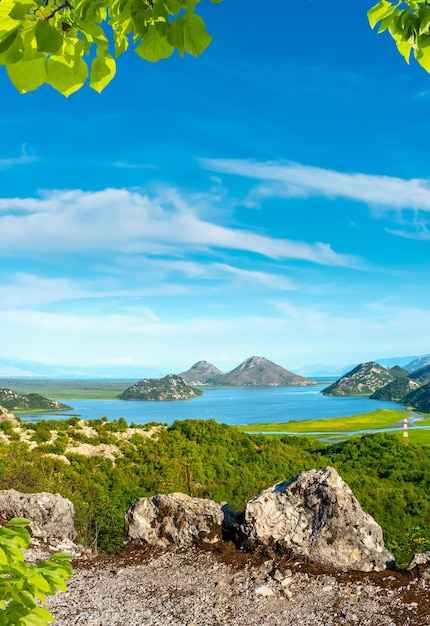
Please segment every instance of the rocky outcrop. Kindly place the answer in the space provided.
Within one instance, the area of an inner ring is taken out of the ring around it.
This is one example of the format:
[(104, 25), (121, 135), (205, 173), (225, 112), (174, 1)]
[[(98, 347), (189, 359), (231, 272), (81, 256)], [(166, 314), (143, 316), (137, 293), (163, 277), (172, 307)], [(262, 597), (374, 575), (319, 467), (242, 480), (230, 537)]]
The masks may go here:
[(3, 406), (0, 406), (0, 422), (8, 422), (12, 424), (12, 426), (19, 426), (19, 422), (17, 418)]
[(4, 523), (15, 517), (27, 518), (30, 522), (28, 527), (30, 534), (34, 537), (48, 541), (57, 540), (73, 540), (76, 535), (73, 519), (74, 515), (74, 508), (72, 503), (58, 494), (43, 493), (24, 494), (11, 489), (0, 491), (0, 518)]
[(194, 398), (203, 394), (200, 390), (191, 386), (181, 377), (177, 375), (169, 374), (163, 378), (157, 379), (144, 379), (131, 386), (118, 396), (119, 399), (126, 400), (153, 400), (157, 401), (184, 400)]
[(323, 395), (339, 396), (360, 395), (365, 395), (369, 396), (395, 379), (395, 377), (391, 372), (381, 365), (375, 362), (369, 362), (367, 363), (362, 363), (339, 379), (334, 383), (322, 390)]
[(225, 535), (239, 543), (242, 549), (251, 551), (260, 546), (267, 546), (298, 559), (328, 566), (342, 570), (382, 571), (395, 560), (385, 548), (381, 528), (370, 515), (364, 513), (350, 489), (333, 468), (328, 467), (321, 470), (312, 470), (269, 488), (247, 503), (243, 514), (239, 516), (227, 505), (178, 493), (139, 499), (126, 514), (126, 540), (152, 546), (167, 547), (171, 545), (182, 547), (217, 542)]
[(289, 554), (295, 558), (301, 558), (312, 562), (330, 565), (336, 569), (368, 571), (383, 571), (394, 558), (385, 548), (381, 529), (371, 516), (363, 512), (351, 490), (332, 467), (328, 467), (320, 470), (311, 470), (289, 480), (278, 484), (262, 492), (245, 506), (244, 519), (241, 527), (244, 537), (244, 548), (252, 549), (260, 545), (272, 546)]
[(230, 525), (237, 514), (225, 504), (218, 504), (211, 500), (191, 497), (181, 493), (172, 493), (167, 495), (157, 495), (150, 498), (141, 498), (130, 508), (125, 517), (126, 541), (131, 542), (138, 542), (153, 546), (166, 547), (172, 545), (183, 547), (208, 543), (215, 543), (222, 539), (226, 524)]

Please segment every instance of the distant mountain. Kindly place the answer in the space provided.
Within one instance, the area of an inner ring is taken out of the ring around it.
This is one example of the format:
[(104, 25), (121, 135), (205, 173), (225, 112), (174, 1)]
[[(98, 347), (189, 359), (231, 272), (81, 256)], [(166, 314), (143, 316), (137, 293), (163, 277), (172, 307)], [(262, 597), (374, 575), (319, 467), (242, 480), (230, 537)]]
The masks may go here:
[(202, 395), (201, 391), (190, 386), (184, 379), (177, 375), (169, 374), (163, 378), (157, 379), (144, 379), (134, 384), (118, 396), (119, 399), (128, 400), (154, 400), (158, 401), (181, 400), (190, 399)]
[(430, 382), (424, 385), (406, 395), (402, 400), (403, 405), (404, 404), (413, 406), (416, 410), (428, 413), (430, 412)]
[(204, 360), (201, 360), (196, 363), (188, 370), (179, 374), (186, 382), (196, 385), (202, 385), (211, 384), (211, 382), (219, 376), (223, 376), (223, 372), (210, 363)]
[(413, 372), (426, 366), (430, 364), (430, 355), (428, 354), (420, 357), (416, 357), (405, 365), (405, 367), (409, 372)]
[(378, 358), (373, 360), (381, 365), (389, 369), (397, 365), (406, 368), (407, 364), (418, 357), (414, 356), (394, 356), (396, 357), (382, 358)]
[(18, 411), (23, 412), (35, 410), (45, 410), (49, 411), (71, 409), (71, 407), (49, 399), (36, 393), (24, 394), (19, 394), (10, 389), (0, 388), (0, 406), (1, 406), (11, 411)]
[(212, 383), (226, 386), (307, 386), (317, 384), (312, 380), (298, 375), (278, 365), (263, 357), (254, 356), (247, 359), (237, 367), (228, 373), (217, 376)]
[(354, 363), (353, 364), (343, 365), (315, 364), (300, 367), (296, 369), (296, 374), (301, 375), (307, 377), (330, 377), (337, 378), (345, 374), (358, 364)]
[(360, 364), (341, 378), (331, 385), (322, 390), (323, 395), (338, 396), (362, 395), (369, 396), (392, 381), (396, 378), (386, 368), (375, 362), (369, 362)]
[(134, 379), (141, 378), (144, 373), (150, 376), (162, 376), (166, 372), (157, 368), (151, 368), (135, 365), (125, 365), (119, 364), (92, 366), (71, 366), (47, 364), (34, 361), (0, 356), (0, 378), (37, 378), (41, 377), (46, 378), (60, 379), (89, 378), (123, 378)]
[(414, 380), (421, 385), (422, 385), (426, 384), (430, 382), (430, 364), (429, 364), (415, 371), (414, 371), (409, 375), (412, 380)]
[(379, 389), (369, 397), (372, 399), (394, 401), (403, 401), (404, 396), (420, 387), (419, 383), (416, 382), (405, 376), (401, 376)]

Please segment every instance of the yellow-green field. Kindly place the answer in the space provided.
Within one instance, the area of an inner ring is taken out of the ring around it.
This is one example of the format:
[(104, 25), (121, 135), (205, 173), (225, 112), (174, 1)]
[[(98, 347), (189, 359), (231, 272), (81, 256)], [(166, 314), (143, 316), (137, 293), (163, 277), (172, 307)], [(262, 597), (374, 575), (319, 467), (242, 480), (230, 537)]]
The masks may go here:
[[(403, 437), (403, 419), (406, 411), (390, 409), (383, 409), (368, 413), (334, 418), (278, 423), (256, 424), (237, 427), (241, 430), (250, 433), (257, 433), (270, 435), (289, 434), (301, 434), (314, 438), (334, 442), (343, 440), (354, 435), (361, 435), (378, 430), (398, 428), (392, 433), (399, 437)], [(416, 426), (409, 425), (409, 442), (430, 445), (430, 416), (416, 422)]]

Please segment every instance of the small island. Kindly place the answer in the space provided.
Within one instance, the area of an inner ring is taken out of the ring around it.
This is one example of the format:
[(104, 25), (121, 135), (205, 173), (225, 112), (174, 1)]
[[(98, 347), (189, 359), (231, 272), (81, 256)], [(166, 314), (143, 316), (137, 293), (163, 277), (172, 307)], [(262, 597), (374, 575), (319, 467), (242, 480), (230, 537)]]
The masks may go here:
[(8, 388), (0, 388), (0, 405), (10, 411), (21, 411), (25, 412), (32, 411), (50, 411), (71, 409), (71, 407), (69, 406), (47, 398), (37, 393), (19, 394)]
[(202, 391), (188, 384), (181, 376), (169, 374), (163, 378), (155, 379), (148, 378), (135, 383), (118, 396), (118, 399), (127, 400), (147, 400), (158, 401), (181, 400), (191, 399), (196, 397), (202, 395)]

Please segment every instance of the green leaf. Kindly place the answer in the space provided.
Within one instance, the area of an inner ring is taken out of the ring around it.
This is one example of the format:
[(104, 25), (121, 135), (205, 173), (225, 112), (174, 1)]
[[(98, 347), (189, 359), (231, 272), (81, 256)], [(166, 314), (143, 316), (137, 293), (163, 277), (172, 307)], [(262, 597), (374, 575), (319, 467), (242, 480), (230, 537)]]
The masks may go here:
[(50, 585), (45, 579), (43, 575), (35, 569), (27, 576), (28, 582), (35, 586), (39, 589), (44, 592), (50, 592)]
[(12, 43), (4, 52), (0, 53), (0, 65), (6, 65), (15, 63), (22, 59), (23, 55), (23, 41), (21, 36), (17, 35), (14, 39)]
[(40, 52), (55, 53), (62, 47), (63, 41), (63, 36), (52, 26), (46, 20), (38, 20), (35, 30), (35, 34), (37, 43), (37, 51)]
[(47, 626), (47, 624), (46, 619), (37, 614), (33, 612), (29, 614), (20, 618), (19, 624), (23, 626)]
[(8, 559), (6, 554), (4, 550), (3, 550), (0, 545), (0, 565), (4, 565), (8, 564)]
[(46, 82), (47, 77), (46, 66), (46, 60), (42, 58), (26, 61), (21, 61), (7, 66), (7, 72), (11, 81), (21, 94), (29, 92), (36, 89)]
[[(90, 81), (90, 87), (100, 93), (113, 78), (115, 76), (116, 68), (116, 62), (110, 54), (105, 55), (100, 57), (96, 57), (93, 61), (91, 66)], [(54, 555), (50, 557), (54, 559)], [(71, 558), (69, 554), (67, 558)]]
[(423, 36), (418, 39), (419, 50), (415, 52), (415, 57), (419, 64), (428, 72), (430, 72), (430, 42), (428, 36), (423, 37)]
[(392, 4), (386, 0), (382, 0), (370, 9), (367, 14), (369, 23), (372, 29), (374, 28), (378, 21), (383, 19), (395, 12), (397, 6)]
[(212, 40), (212, 37), (207, 33), (205, 24), (202, 18), (195, 14), (187, 14), (184, 18), (185, 23), (184, 32), (185, 51), (193, 56), (199, 56), (206, 48)]
[(76, 68), (72, 66), (63, 58), (58, 55), (47, 60), (47, 83), (66, 97), (67, 97), (82, 87), (88, 77), (88, 66), (81, 58), (76, 64)]
[(155, 62), (170, 57), (174, 50), (173, 46), (169, 43), (165, 37), (161, 37), (157, 30), (154, 26), (149, 26), (139, 46), (135, 48), (135, 52), (144, 59), (148, 61)]
[(5, 35), (4, 34), (0, 40), (0, 54), (4, 52), (12, 45), (16, 38), (18, 34), (18, 27), (17, 27), (11, 31)]
[(50, 556), (50, 560), (69, 561), (73, 558), (73, 555), (67, 552), (58, 552), (51, 555)]
[(183, 18), (178, 18), (171, 23), (169, 27), (167, 39), (172, 46), (177, 49), (180, 56), (183, 57), (185, 52), (184, 29), (184, 22)]
[(25, 527), (29, 525), (30, 524), (30, 520), (26, 518), (18, 517), (19, 518), (14, 518), (10, 519), (6, 525), (8, 527)]
[(9, 17), (15, 20), (21, 20), (29, 11), (37, 6), (35, 2), (31, 2), (23, 3), (17, 2), (9, 13)]
[(395, 39), (395, 42), (398, 50), (400, 54), (404, 57), (405, 61), (409, 64), (410, 60), (410, 55), (412, 47), (411, 43), (407, 42), (400, 39)]
[(54, 622), (55, 620), (51, 612), (47, 609), (43, 607), (38, 607), (33, 610), (33, 614), (34, 613), (38, 615), (44, 619), (49, 622)]
[(165, 3), (167, 10), (170, 14), (175, 15), (179, 13), (184, 7), (183, 2), (180, 0), (167, 0)]

